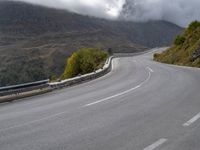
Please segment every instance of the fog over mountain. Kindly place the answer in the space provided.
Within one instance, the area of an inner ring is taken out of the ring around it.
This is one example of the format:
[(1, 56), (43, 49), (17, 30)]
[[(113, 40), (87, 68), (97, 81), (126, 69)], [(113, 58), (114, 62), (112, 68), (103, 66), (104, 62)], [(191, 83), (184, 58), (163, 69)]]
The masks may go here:
[[(124, 3), (125, 3), (125, 0), (8, 0), (11, 1), (18, 1), (29, 2), (29, 3), (41, 5), (50, 7), (57, 8), (66, 9), (72, 12), (78, 13), (80, 14), (87, 15), (104, 18), (111, 19), (116, 18), (119, 16), (119, 12), (120, 13)], [(4, 1), (6, 0), (1, 0)]]
[(200, 20), (200, 1), (198, 0), (126, 0), (126, 2), (123, 7), (121, 14), (121, 18), (129, 20), (140, 21), (159, 20), (163, 20), (171, 22), (176, 24), (180, 26), (186, 26), (192, 21), (196, 20)]
[(51, 7), (64, 9), (81, 14), (110, 19), (119, 19), (117, 18), (135, 21), (163, 20), (168, 21), (176, 24), (180, 26), (187, 26), (191, 21), (196, 20), (200, 20), (200, 0), (12, 0), (15, 1), (23, 1), (35, 4)]

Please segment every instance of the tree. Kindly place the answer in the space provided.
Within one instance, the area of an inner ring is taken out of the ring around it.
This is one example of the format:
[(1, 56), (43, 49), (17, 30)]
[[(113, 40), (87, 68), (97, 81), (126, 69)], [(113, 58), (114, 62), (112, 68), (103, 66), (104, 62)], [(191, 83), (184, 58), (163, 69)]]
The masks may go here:
[(188, 30), (190, 32), (192, 32), (199, 27), (200, 27), (200, 22), (196, 21), (194, 21), (189, 25)]
[(185, 41), (186, 40), (184, 36), (178, 35), (175, 40), (174, 44), (177, 45), (182, 45)]
[(67, 61), (67, 66), (62, 77), (62, 79), (65, 79), (73, 77), (77, 75), (78, 73), (79, 75), (80, 70), (79, 55), (75, 52)]
[(108, 53), (98, 49), (90, 48), (85, 48), (73, 53), (71, 57), (67, 60), (67, 65), (61, 79), (65, 79), (77, 76), (77, 75), (82, 74), (90, 73), (100, 68), (104, 65), (104, 61), (105, 63), (107, 56), (108, 58)]

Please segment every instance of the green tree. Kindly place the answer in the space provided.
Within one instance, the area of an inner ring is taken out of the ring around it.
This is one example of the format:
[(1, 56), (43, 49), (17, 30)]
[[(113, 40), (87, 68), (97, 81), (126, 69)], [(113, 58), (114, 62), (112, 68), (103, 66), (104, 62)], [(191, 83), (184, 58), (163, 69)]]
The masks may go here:
[(98, 49), (90, 48), (85, 48), (73, 53), (71, 57), (69, 59), (68, 58), (67, 65), (64, 72), (62, 76), (62, 79), (65, 79), (77, 76), (77, 75), (82, 74), (90, 73), (102, 67), (108, 56), (108, 53)]
[(62, 77), (62, 79), (65, 79), (73, 77), (77, 75), (80, 71), (80, 64), (79, 60), (80, 60), (78, 53), (75, 52), (67, 61), (67, 66)]
[(186, 40), (184, 36), (178, 35), (175, 40), (174, 44), (177, 45), (182, 45), (185, 41)]
[(192, 32), (199, 27), (200, 27), (200, 22), (198, 21), (194, 21), (189, 25), (188, 30), (190, 32)]

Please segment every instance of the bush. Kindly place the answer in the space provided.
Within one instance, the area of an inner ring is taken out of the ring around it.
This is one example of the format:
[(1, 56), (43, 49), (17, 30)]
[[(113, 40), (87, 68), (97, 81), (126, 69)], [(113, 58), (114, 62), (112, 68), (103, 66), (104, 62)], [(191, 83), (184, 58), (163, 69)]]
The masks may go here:
[(174, 44), (177, 45), (182, 45), (185, 41), (186, 40), (184, 36), (180, 36), (180, 35), (176, 37)]
[(191, 23), (188, 28), (188, 31), (191, 32), (198, 28), (199, 26), (200, 28), (200, 22), (196, 21), (195, 21)]
[(67, 65), (63, 74), (61, 78), (62, 79), (66, 79), (77, 76), (77, 75), (82, 74), (90, 73), (102, 67), (108, 56), (108, 53), (105, 52), (98, 49), (82, 49), (78, 51), (73, 53), (71, 57), (67, 60)]
[(160, 55), (161, 54), (155, 53), (154, 55), (154, 59), (157, 59)]

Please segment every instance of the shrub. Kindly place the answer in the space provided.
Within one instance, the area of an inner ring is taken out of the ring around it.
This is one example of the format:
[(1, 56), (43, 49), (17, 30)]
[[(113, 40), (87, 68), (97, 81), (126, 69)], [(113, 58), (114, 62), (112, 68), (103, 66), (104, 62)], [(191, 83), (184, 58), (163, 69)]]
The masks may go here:
[(98, 49), (91, 49), (93, 48), (87, 49), (85, 48), (73, 53), (71, 57), (67, 60), (67, 65), (64, 72), (62, 76), (62, 79), (65, 79), (77, 76), (77, 75), (82, 74), (90, 73), (100, 68), (101, 68), (105, 61), (108, 56), (108, 53), (100, 50)]
[(190, 32), (191, 32), (198, 28), (199, 26), (200, 28), (200, 22), (196, 21), (194, 21), (189, 25), (188, 30)]
[(65, 69), (64, 73), (62, 77), (62, 79), (65, 79), (73, 77), (79, 74), (80, 70), (80, 55), (79, 57), (78, 53), (74, 52), (76, 53), (73, 53), (71, 57), (67, 60), (67, 67)]
[(161, 54), (155, 53), (154, 56), (155, 61), (160, 55)]
[(185, 41), (186, 40), (184, 36), (180, 36), (180, 35), (176, 37), (174, 44), (177, 45), (182, 45)]

